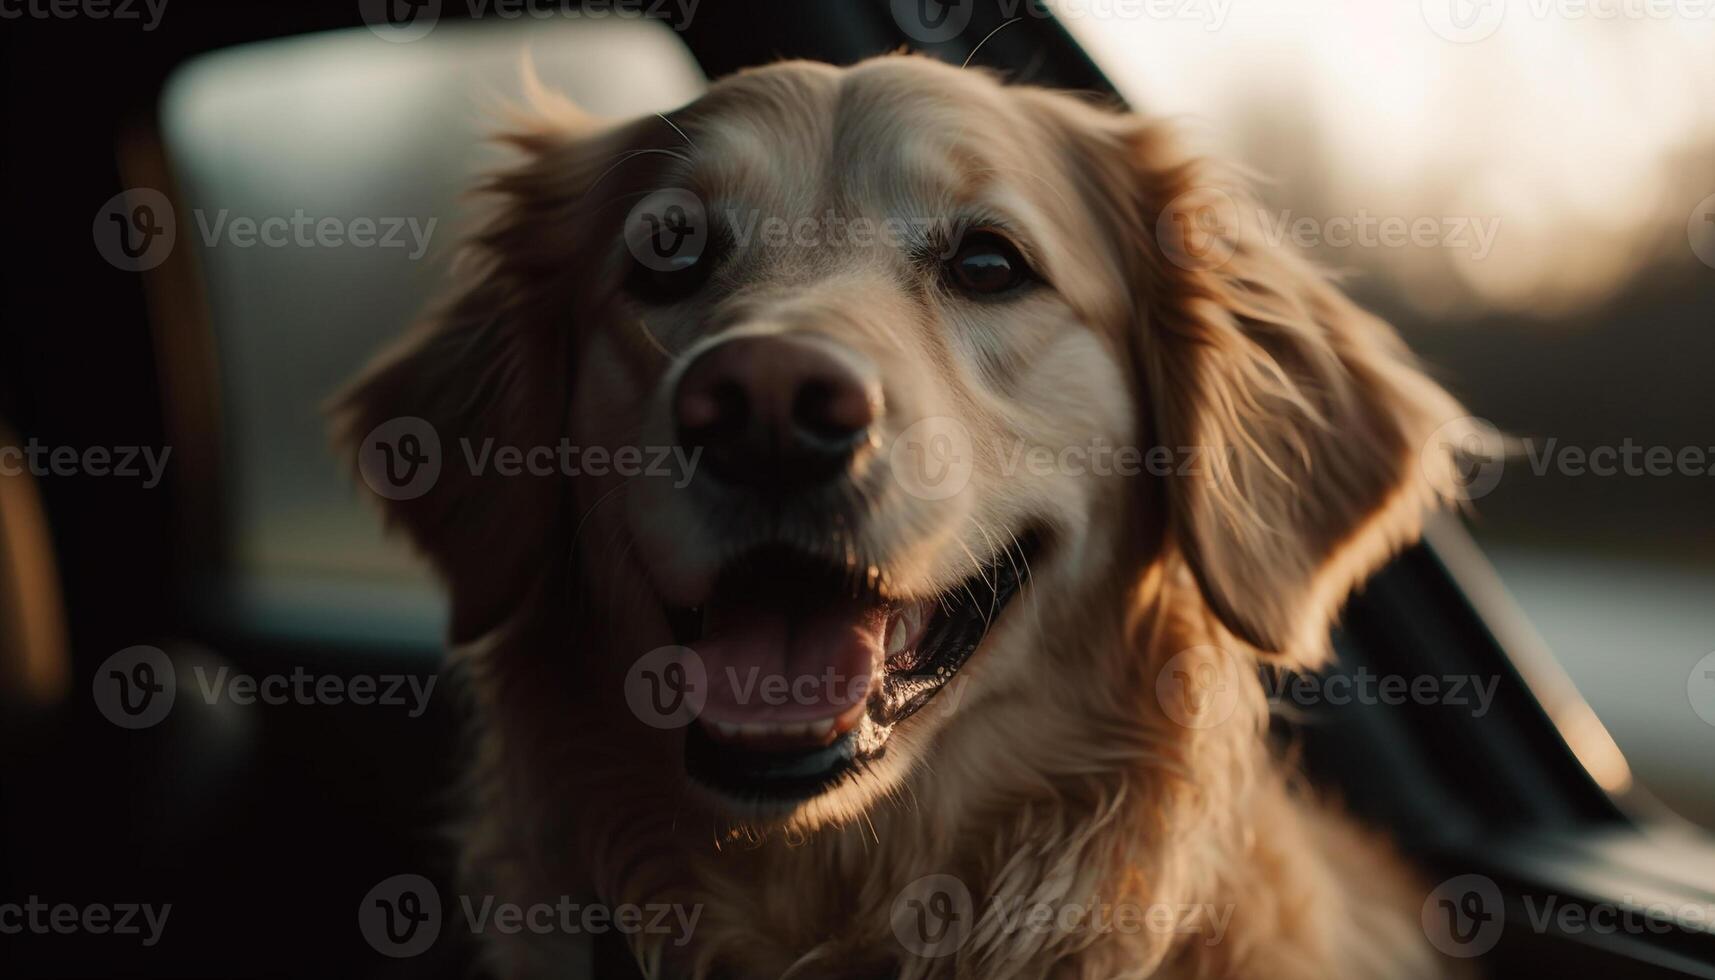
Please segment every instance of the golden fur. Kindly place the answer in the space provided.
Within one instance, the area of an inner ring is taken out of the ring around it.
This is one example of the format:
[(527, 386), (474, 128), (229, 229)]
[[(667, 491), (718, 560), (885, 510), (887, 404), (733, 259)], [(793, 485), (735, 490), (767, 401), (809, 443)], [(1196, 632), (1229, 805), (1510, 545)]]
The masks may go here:
[[(634, 950), (651, 977), (1428, 977), (1442, 970), (1416, 924), (1423, 893), (1387, 849), (1305, 795), (1265, 741), (1268, 710), (1257, 667), (1313, 668), (1325, 661), (1327, 629), (1348, 591), (1418, 530), (1450, 482), (1450, 461), (1419, 452), (1439, 426), (1465, 413), (1421, 373), (1390, 329), (1356, 308), (1312, 268), (1236, 225), (1225, 261), (1186, 261), (1162, 221), (1177, 199), (1212, 188), (1243, 202), (1243, 189), (1212, 164), (1185, 153), (1163, 123), (903, 55), (842, 68), (790, 62), (729, 77), (671, 120), (600, 121), (539, 91), (509, 138), (525, 159), (487, 185), (501, 207), (472, 245), (458, 295), (344, 395), (338, 424), (347, 445), (394, 416), (429, 419), (454, 460), (459, 436), (517, 445), (649, 446), (672, 441), (661, 397), (690, 354), (724, 331), (814, 331), (864, 354), (886, 378), (890, 434), (920, 417), (956, 417), (970, 435), (976, 461), (969, 491), (942, 502), (897, 495), (875, 503), (851, 542), (907, 594), (931, 594), (971, 575), (977, 558), (1030, 520), (1052, 529), (1052, 546), (954, 686), (898, 727), (884, 759), (857, 781), (780, 815), (733, 812), (685, 790), (676, 731), (656, 731), (629, 715), (620, 689), (641, 653), (670, 642), (660, 600), (722, 557), (691, 496), (655, 480), (498, 478), (447, 469), (431, 493), (387, 506), (448, 581), (455, 643), (474, 680), (479, 728), (465, 860), (467, 891), (522, 903), (578, 894), (599, 901), (700, 903), (705, 912), (686, 946), (646, 936)], [(1053, 286), (1008, 303), (963, 304), (915, 284), (885, 247), (763, 248), (744, 253), (692, 309), (638, 311), (618, 293), (626, 260), (618, 226), (645, 190), (692, 186), (711, 205), (779, 215), (1006, 212)], [(1232, 915), (1218, 943), (1192, 933), (1008, 928), (1003, 912), (1019, 903), (1216, 907)], [(954, 874), (976, 899), (976, 927), (953, 955), (927, 959), (902, 948), (889, 923), (901, 889), (927, 874)], [(1154, 476), (1001, 473), (1006, 447), (1090, 443), (1199, 449), (1196, 472)], [(1170, 660), (1237, 696), (1230, 717), (1208, 725), (1169, 716), (1156, 682)], [(489, 948), (502, 977), (558, 976), (588, 951), (568, 938), (495, 937)]]

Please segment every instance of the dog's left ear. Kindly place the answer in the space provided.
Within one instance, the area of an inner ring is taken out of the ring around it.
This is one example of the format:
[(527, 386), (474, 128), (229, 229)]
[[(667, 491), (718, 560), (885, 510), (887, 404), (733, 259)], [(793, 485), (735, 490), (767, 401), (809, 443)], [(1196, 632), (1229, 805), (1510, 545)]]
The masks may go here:
[(1327, 657), (1329, 627), (1350, 591), (1401, 547), (1418, 538), (1427, 511), (1446, 502), (1456, 484), (1449, 444), (1461, 444), (1467, 416), (1456, 401), (1424, 374), (1391, 327), (1358, 308), (1309, 263), (1267, 238), (1260, 211), (1238, 183), (1178, 151), (1172, 133), (1132, 118), (1122, 141), (1128, 159), (1140, 325), (1129, 335), (1147, 409), (1142, 429), (1170, 451), (1199, 454), (1184, 474), (1165, 477), (1167, 532), (1188, 563), (1212, 611), (1240, 641), (1312, 667)]

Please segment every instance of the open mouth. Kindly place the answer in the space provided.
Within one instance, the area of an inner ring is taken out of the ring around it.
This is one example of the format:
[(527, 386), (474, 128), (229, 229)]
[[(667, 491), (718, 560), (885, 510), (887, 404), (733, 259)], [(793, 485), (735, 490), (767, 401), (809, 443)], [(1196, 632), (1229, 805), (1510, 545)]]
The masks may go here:
[(892, 596), (874, 570), (859, 571), (797, 549), (771, 545), (745, 554), (722, 570), (711, 599), (700, 608), (672, 611), (678, 641), (696, 651), (707, 674), (709, 694), (686, 740), (686, 767), (693, 780), (729, 798), (756, 803), (790, 803), (824, 793), (883, 754), (892, 729), (925, 706), (953, 680), (1010, 601), (1025, 586), (1041, 536), (1029, 532), (992, 556), (976, 574), (938, 595), (915, 598)]

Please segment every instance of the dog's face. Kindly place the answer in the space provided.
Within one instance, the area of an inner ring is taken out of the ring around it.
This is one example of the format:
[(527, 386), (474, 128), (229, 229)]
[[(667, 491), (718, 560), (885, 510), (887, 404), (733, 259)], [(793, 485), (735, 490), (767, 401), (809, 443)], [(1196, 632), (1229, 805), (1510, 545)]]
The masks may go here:
[[(682, 158), (655, 169), (604, 258), (622, 284), (619, 316), (580, 358), (572, 425), (577, 444), (673, 446), (696, 458), (690, 481), (638, 479), (592, 528), (633, 546), (621, 572), (655, 594), (707, 686), (686, 754), (693, 779), (734, 800), (789, 810), (847, 785), (861, 768), (871, 791), (895, 783), (979, 687), (942, 697), (965, 666), (997, 679), (1024, 645), (1010, 641), (1011, 603), (1024, 586), (1066, 596), (1105, 563), (1088, 560), (1090, 538), (1115, 539), (1120, 493), (1102, 467), (1046, 466), (1028, 454), (1071, 447), (1132, 445), (1135, 410), (1118, 335), (1102, 333), (1095, 309), (1119, 309), (1128, 291), (1112, 252), (1101, 247), (1053, 136), (998, 85), (924, 61), (897, 60), (854, 71), (786, 66), (741, 79), (674, 119), (687, 137), (672, 144)], [(661, 258), (673, 220), (684, 220), (688, 255)], [(615, 574), (613, 550), (590, 548), (590, 576)], [(593, 483), (581, 497), (590, 507), (613, 487)]]
[(855, 814), (923, 769), (970, 770), (943, 750), (1008, 758), (1039, 733), (977, 720), (1005, 705), (1076, 705), (1081, 686), (1103, 683), (1124, 631), (1125, 604), (1146, 569), (1177, 561), (1239, 644), (1311, 660), (1343, 591), (1414, 521), (1442, 473), (1416, 452), (1453, 404), (1411, 370), (1388, 334), (1308, 273), (1226, 228), (1217, 261), (1167, 233), (1201, 233), (1169, 212), (1205, 178), (1151, 126), (1070, 100), (915, 58), (886, 58), (848, 69), (791, 63), (731, 78), (673, 117), (606, 126), (551, 107), (515, 140), (532, 158), (494, 183), (511, 204), (481, 241), (479, 278), (428, 334), (374, 371), (351, 398), (353, 436), (395, 415), (424, 416), (448, 439), (597, 449), (614, 463), (565, 479), (447, 477), (427, 496), (395, 507), (451, 581), (457, 632), (471, 638), (544, 601), (542, 584), (572, 562), (581, 600), (605, 611), (591, 655), (627, 666), (667, 645), (695, 688), (683, 775), (718, 803), (753, 819), (810, 825)]

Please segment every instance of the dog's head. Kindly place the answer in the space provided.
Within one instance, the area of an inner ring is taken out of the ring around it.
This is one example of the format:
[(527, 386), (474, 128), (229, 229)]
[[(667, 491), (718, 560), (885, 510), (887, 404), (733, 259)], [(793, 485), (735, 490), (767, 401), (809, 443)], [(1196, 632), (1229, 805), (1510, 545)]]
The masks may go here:
[[(1242, 218), (1243, 194), (1148, 121), (915, 57), (887, 57), (846, 69), (792, 62), (732, 77), (673, 115), (609, 124), (544, 97), (511, 140), (527, 158), (491, 183), (505, 207), (475, 242), (468, 286), (423, 331), (371, 370), (344, 399), (343, 429), (351, 443), (398, 416), (428, 420), (446, 448), (442, 476), (429, 492), (390, 506), (450, 583), (456, 640), (474, 640), (544, 605), (584, 602), (594, 625), (552, 655), (634, 662), (667, 645), (689, 649), (651, 683), (691, 676), (699, 715), (686, 733), (685, 769), (716, 798), (807, 823), (853, 813), (936, 756), (989, 703), (1057, 700), (1062, 708), (1117, 675), (1089, 665), (1123, 654), (1126, 613), (1146, 584), (1183, 576), (1230, 641), (1304, 665), (1321, 658), (1329, 621), (1352, 584), (1411, 534), (1450, 474), (1441, 454), (1419, 452), (1458, 407), (1415, 369), (1394, 336), (1294, 258), (1267, 247)], [(527, 473), (469, 466), (514, 446)], [(1032, 732), (989, 729), (982, 738), (1028, 740)]]

